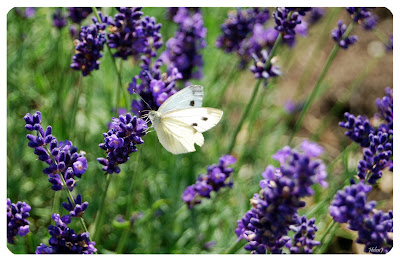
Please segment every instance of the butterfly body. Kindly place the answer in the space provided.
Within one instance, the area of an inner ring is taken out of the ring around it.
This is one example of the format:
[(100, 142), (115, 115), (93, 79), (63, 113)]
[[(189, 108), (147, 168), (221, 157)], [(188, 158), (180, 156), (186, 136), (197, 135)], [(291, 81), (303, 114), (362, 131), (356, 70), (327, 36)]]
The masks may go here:
[(195, 151), (194, 143), (201, 147), (205, 141), (202, 133), (215, 126), (220, 120), (223, 114), (222, 110), (211, 108), (201, 107), (203, 98), (203, 87), (195, 85), (183, 89), (166, 100), (160, 107), (158, 111), (150, 111), (148, 115), (158, 136), (160, 142), (166, 150), (174, 154), (181, 154)]

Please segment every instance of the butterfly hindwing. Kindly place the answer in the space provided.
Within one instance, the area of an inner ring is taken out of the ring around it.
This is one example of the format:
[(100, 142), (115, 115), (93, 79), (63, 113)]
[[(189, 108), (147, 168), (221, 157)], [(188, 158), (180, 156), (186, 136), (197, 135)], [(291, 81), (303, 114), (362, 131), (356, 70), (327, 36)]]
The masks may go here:
[(223, 114), (223, 111), (218, 109), (212, 108), (203, 107), (199, 108), (190, 108), (178, 110), (171, 111), (162, 115), (162, 119), (174, 119), (184, 123), (191, 126), (196, 130), (201, 133), (205, 132), (215, 126), (220, 120)]
[(158, 138), (160, 142), (166, 150), (174, 154), (180, 154), (184, 153), (193, 152), (195, 151), (194, 143), (195, 144), (202, 146), (204, 142), (204, 136), (192, 127), (183, 122), (173, 119), (162, 119), (160, 124), (154, 125)]
[(158, 112), (163, 113), (163, 114), (167, 112), (181, 109), (190, 108), (197, 108), (202, 106), (203, 96), (203, 87), (198, 85), (193, 85), (185, 88), (170, 97), (159, 107)]

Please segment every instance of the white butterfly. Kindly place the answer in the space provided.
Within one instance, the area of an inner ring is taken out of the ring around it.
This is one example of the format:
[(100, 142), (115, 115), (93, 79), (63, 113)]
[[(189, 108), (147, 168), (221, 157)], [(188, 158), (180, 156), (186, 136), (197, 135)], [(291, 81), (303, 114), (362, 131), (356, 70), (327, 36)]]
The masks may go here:
[(159, 141), (165, 149), (173, 154), (181, 154), (195, 151), (194, 143), (202, 147), (204, 139), (202, 133), (214, 127), (220, 120), (223, 114), (223, 111), (213, 108), (202, 107), (203, 95), (203, 87), (198, 85), (193, 85), (185, 88), (170, 97), (159, 107), (158, 111), (150, 111), (148, 115), (157, 134)]

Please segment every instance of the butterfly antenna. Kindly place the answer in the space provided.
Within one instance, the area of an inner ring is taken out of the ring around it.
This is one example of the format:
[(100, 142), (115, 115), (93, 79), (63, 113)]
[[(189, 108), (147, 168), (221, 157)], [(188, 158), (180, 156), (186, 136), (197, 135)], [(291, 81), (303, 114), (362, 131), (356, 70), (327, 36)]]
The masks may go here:
[(140, 94), (135, 91), (137, 90), (133, 90), (133, 92), (139, 96), (143, 102), (147, 105), (150, 110), (152, 110), (152, 108), (150, 106), (143, 98)]

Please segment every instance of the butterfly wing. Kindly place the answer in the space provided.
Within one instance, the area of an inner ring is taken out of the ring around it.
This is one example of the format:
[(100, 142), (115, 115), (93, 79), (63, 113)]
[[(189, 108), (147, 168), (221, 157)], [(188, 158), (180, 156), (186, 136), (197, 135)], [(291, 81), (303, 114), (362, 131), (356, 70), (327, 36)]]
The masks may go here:
[(202, 106), (203, 96), (203, 87), (198, 85), (192, 85), (183, 89), (170, 97), (159, 107), (158, 112), (163, 113), (163, 114), (170, 111), (182, 109), (187, 108), (196, 108)]
[(223, 111), (218, 109), (212, 108), (202, 107), (200, 108), (187, 108), (168, 112), (162, 115), (162, 119), (173, 119), (184, 123), (192, 127), (197, 131), (201, 133), (205, 132), (213, 127), (219, 122), (223, 115)]
[(204, 140), (203, 135), (191, 126), (183, 122), (176, 120), (172, 118), (162, 118), (160, 122), (154, 125), (158, 138), (160, 142), (165, 149), (173, 154), (181, 154), (195, 151), (194, 143), (202, 147)]

